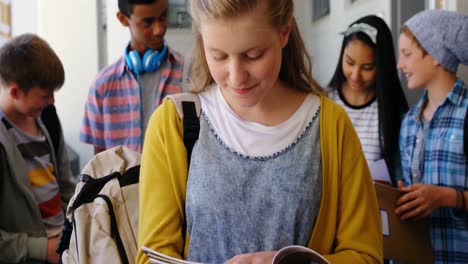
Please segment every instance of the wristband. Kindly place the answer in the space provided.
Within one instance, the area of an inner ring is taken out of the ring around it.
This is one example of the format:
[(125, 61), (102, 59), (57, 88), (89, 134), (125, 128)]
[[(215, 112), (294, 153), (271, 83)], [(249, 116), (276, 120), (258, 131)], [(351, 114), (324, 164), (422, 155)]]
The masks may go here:
[[(458, 190), (457, 193), (458, 194), (461, 196), (461, 210), (463, 213), (466, 209), (466, 203), (465, 199), (464, 192), (463, 190)], [(458, 195), (457, 196), (458, 198)]]

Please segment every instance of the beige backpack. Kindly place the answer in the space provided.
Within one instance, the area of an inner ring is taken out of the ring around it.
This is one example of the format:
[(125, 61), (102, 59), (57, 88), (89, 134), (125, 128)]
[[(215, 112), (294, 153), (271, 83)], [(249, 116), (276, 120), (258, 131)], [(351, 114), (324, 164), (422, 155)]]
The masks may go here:
[(58, 248), (62, 263), (134, 263), (137, 250), (137, 241), (139, 208), (138, 185), (141, 154), (122, 146), (118, 146), (95, 155), (84, 168), (74, 194), (69, 203), (66, 214), (68, 222), (65, 226)]
[[(83, 169), (80, 180), (76, 187), (74, 196), (70, 200), (66, 214), (67, 222), (64, 226), (62, 237), (57, 250), (61, 255), (61, 263), (134, 263), (138, 249), (137, 243), (139, 208), (139, 174), (141, 154), (122, 146), (118, 146), (95, 155)], [(191, 152), (194, 144), (198, 138), (199, 130), (200, 102), (198, 96), (192, 93), (181, 93), (168, 96), (175, 104), (178, 113), (183, 122), (184, 145), (187, 149), (187, 158), (190, 162)]]

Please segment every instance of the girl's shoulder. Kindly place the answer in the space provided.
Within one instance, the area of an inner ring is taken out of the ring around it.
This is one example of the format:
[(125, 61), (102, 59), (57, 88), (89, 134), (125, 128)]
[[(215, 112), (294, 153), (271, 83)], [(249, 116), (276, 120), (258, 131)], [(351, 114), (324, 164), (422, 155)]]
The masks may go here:
[(345, 116), (346, 117), (348, 116), (343, 107), (336, 103), (333, 99), (328, 96), (321, 96), (321, 107), (320, 105), (321, 111), (321, 118), (325, 118), (329, 121), (335, 120), (339, 120)]

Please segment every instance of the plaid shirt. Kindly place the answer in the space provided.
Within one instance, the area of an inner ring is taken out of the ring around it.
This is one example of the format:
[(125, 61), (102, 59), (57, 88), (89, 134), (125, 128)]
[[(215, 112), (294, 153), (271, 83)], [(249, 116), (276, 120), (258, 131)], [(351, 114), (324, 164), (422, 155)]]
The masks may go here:
[[(463, 149), (463, 138), (464, 120), (468, 105), (468, 95), (467, 86), (458, 79), (453, 89), (436, 110), (429, 124), (429, 129), (424, 148), (424, 162), (422, 183), (448, 187), (468, 191), (468, 173), (467, 158)], [(441, 208), (434, 211), (429, 218), (435, 263), (468, 263), (468, 216), (466, 212), (459, 214), (453, 208)], [(417, 104), (406, 115), (401, 126), (400, 147), (405, 185), (412, 185), (412, 176), (411, 164), (413, 157), (418, 131), (422, 128), (420, 119), (423, 104), (427, 99), (427, 90)]]
[[(107, 67), (100, 72), (90, 89), (85, 107), (84, 117), (80, 135), (80, 141), (99, 147), (103, 147), (107, 149), (119, 145), (124, 145), (135, 151), (141, 152), (144, 133), (142, 130), (142, 109), (141, 94), (137, 79), (131, 72), (126, 65), (124, 56), (123, 56), (113, 64)], [(182, 92), (183, 66), (184, 62), (182, 56), (169, 48), (168, 56), (162, 64), (159, 70), (161, 75), (160, 81), (157, 87), (157, 100), (156, 105), (159, 105), (166, 95)]]

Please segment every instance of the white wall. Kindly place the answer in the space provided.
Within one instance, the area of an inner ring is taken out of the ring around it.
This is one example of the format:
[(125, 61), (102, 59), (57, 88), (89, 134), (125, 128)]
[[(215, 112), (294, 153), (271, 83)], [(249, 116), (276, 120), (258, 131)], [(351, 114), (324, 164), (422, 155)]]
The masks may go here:
[(312, 23), (312, 1), (308, 0), (295, 0), (296, 7), (296, 17), (307, 47), (313, 60), (313, 73), (318, 82), (323, 86), (327, 85), (332, 76), (337, 63), (342, 41), (342, 37), (339, 33), (345, 30), (350, 23), (365, 15), (374, 14), (381, 16), (390, 26), (391, 13), (390, 0), (359, 0), (351, 4), (350, 0), (342, 1), (338, 1), (334, 0), (330, 1), (330, 14)]
[(95, 76), (98, 70), (97, 37), (97, 18), (96, 1), (80, 0), (42, 0), (37, 2), (38, 34), (48, 41), (51, 46), (56, 52), (61, 59), (65, 69), (65, 84), (56, 94), (56, 105), (58, 113), (62, 123), (66, 142), (79, 154), (80, 158), (81, 168), (92, 157), (93, 151), (89, 145), (84, 144), (79, 141), (79, 133), (81, 125), (85, 101), (88, 92), (88, 88)]
[(25, 33), (37, 33), (37, 7), (38, 1), (22, 0), (11, 1), (11, 9), (12, 17), (11, 15), (12, 31), (12, 36), (16, 36)]

